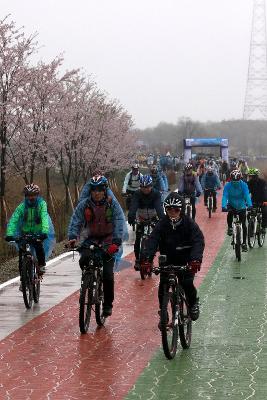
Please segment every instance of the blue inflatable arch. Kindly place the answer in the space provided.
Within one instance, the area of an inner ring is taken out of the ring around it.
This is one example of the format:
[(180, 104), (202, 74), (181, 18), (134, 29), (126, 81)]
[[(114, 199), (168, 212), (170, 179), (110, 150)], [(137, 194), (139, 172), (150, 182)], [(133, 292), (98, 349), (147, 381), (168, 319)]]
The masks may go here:
[(229, 156), (228, 155), (228, 139), (226, 138), (191, 138), (187, 139), (184, 139), (184, 160), (186, 164), (191, 158), (192, 156), (192, 147), (220, 147), (220, 154), (222, 159), (228, 161)]

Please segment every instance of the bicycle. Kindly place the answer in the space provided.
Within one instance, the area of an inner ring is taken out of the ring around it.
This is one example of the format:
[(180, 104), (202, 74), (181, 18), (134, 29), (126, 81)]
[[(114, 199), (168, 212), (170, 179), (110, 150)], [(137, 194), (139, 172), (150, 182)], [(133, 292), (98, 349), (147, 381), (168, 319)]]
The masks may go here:
[(30, 234), (24, 234), (15, 240), (19, 248), (20, 255), (21, 269), (21, 283), (24, 303), (26, 308), (29, 309), (32, 307), (33, 301), (38, 304), (40, 296), (40, 282), (42, 278), (42, 274), (40, 274), (36, 260), (32, 253), (31, 249), (31, 245), (40, 240), (38, 235)]
[[(134, 194), (134, 192), (130, 193), (131, 192), (125, 192), (127, 193), (122, 193), (122, 198), (123, 196), (126, 200), (126, 209), (129, 210), (130, 208), (132, 198)], [(132, 229), (134, 233), (136, 227), (136, 223), (134, 222), (132, 225)]]
[(142, 263), (144, 257), (143, 256), (145, 249), (145, 242), (148, 237), (151, 233), (154, 228), (157, 221), (158, 220), (141, 220), (139, 224), (140, 225), (142, 225), (142, 231), (143, 231), (140, 242), (139, 258), (140, 266), (140, 275), (142, 280), (146, 280), (146, 277), (150, 277), (152, 276), (152, 272), (151, 267), (147, 266), (149, 265), (144, 266)]
[(192, 196), (184, 194), (183, 197), (184, 197), (185, 205), (185, 215), (190, 216), (188, 217), (192, 218), (192, 209), (191, 198)]
[(102, 247), (94, 243), (86, 245), (85, 244), (73, 250), (80, 252), (83, 249), (87, 249), (89, 254), (89, 261), (88, 265), (84, 266), (82, 270), (79, 304), (79, 324), (80, 332), (83, 334), (87, 333), (90, 323), (92, 309), (95, 313), (96, 322), (99, 327), (103, 326), (105, 322), (105, 318), (103, 315), (103, 303), (104, 299), (103, 286), (103, 257), (106, 253)]
[(232, 236), (232, 244), (233, 248), (235, 251), (236, 258), (240, 263), (241, 259), (241, 249), (243, 241), (243, 231), (242, 224), (239, 217), (239, 213), (243, 211), (241, 211), (236, 210), (232, 209), (233, 215), (233, 220), (232, 227), (233, 231)]
[(214, 190), (210, 189), (205, 189), (205, 191), (208, 195), (207, 200), (207, 205), (208, 215), (210, 219), (212, 214), (212, 213), (214, 209), (214, 201), (213, 196)]
[(189, 311), (189, 305), (185, 295), (185, 293), (179, 281), (177, 273), (186, 271), (187, 266), (182, 266), (166, 265), (166, 260), (167, 258), (164, 254), (159, 257), (159, 266), (152, 269), (152, 270), (157, 276), (159, 273), (167, 275), (167, 280), (163, 287), (163, 294), (160, 315), (160, 324), (163, 350), (167, 359), (172, 359), (176, 356), (178, 341), (178, 334), (179, 336), (181, 345), (183, 349), (187, 349), (190, 347), (192, 335), (192, 322)]
[(264, 243), (265, 239), (265, 233), (262, 228), (262, 213), (261, 206), (259, 205), (253, 205), (253, 207), (248, 213), (247, 220), (248, 218), (248, 244), (251, 249), (255, 246), (256, 238), (257, 238), (258, 243), (259, 247), (262, 247)]

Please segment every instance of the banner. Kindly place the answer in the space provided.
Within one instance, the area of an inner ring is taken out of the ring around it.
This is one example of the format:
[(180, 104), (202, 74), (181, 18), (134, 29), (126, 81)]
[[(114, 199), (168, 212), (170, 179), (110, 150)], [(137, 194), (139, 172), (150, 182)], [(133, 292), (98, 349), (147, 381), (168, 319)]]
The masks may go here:
[(191, 138), (187, 139), (184, 139), (184, 148), (199, 147), (214, 147), (218, 146), (223, 147), (228, 147), (228, 139), (226, 138)]

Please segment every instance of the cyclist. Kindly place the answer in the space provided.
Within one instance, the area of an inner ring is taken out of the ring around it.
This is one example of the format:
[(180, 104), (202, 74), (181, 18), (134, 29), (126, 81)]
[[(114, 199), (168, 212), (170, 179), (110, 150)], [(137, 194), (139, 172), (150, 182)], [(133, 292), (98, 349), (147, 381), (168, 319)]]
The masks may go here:
[(227, 181), (229, 178), (230, 172), (230, 168), (226, 160), (223, 160), (221, 165), (220, 172), (221, 180), (223, 180), (223, 176), (225, 173), (226, 179)]
[[(38, 238), (32, 245), (35, 251), (40, 273), (45, 274), (46, 256), (43, 241), (48, 238), (48, 234), (50, 233), (50, 223), (53, 231), (53, 227), (47, 211), (47, 205), (44, 199), (40, 195), (40, 187), (33, 183), (25, 186), (23, 191), (25, 196), (24, 201), (19, 204), (12, 215), (7, 226), (6, 236), (5, 240), (9, 242), (13, 241), (24, 234), (31, 234), (38, 235)], [(21, 252), (19, 252), (19, 271), (21, 277)], [(49, 241), (48, 245), (51, 246), (49, 253), (52, 251), (53, 243)]]
[[(157, 224), (155, 228), (147, 240), (145, 252), (146, 260), (144, 263), (152, 264), (155, 255), (159, 247), (160, 254), (167, 256), (167, 264), (180, 265), (189, 265), (188, 270), (179, 274), (179, 278), (186, 294), (190, 308), (190, 315), (193, 321), (198, 320), (199, 314), (199, 300), (196, 289), (193, 282), (195, 274), (200, 270), (205, 246), (203, 234), (196, 222), (184, 215), (185, 205), (184, 198), (175, 192), (171, 192), (166, 198), (164, 202), (164, 207), (167, 214)], [(164, 283), (165, 275), (161, 274), (158, 292), (159, 306), (161, 309), (162, 297), (162, 292)]]
[(207, 206), (207, 202), (209, 191), (213, 192), (212, 193), (213, 199), (213, 212), (215, 212), (217, 208), (216, 189), (220, 190), (221, 188), (220, 182), (218, 176), (214, 171), (212, 167), (208, 167), (206, 172), (203, 177), (201, 182), (203, 190), (204, 190), (204, 205)]
[(134, 223), (137, 218), (136, 237), (134, 246), (135, 258), (135, 262), (134, 269), (138, 271), (140, 267), (139, 259), (140, 243), (143, 232), (143, 226), (142, 221), (147, 220), (151, 221), (157, 217), (160, 219), (164, 216), (164, 212), (161, 203), (161, 197), (159, 192), (153, 188), (153, 183), (151, 175), (145, 175), (140, 178), (140, 189), (136, 191), (132, 199), (128, 216), (128, 222), (130, 225)]
[(195, 205), (196, 199), (196, 197), (198, 197), (201, 195), (202, 191), (201, 185), (200, 185), (198, 176), (193, 172), (193, 168), (192, 164), (189, 163), (185, 165), (184, 169), (184, 173), (180, 180), (178, 187), (178, 193), (182, 195), (186, 195), (190, 196), (190, 200), (192, 207), (192, 218), (195, 219), (196, 211)]
[[(239, 216), (243, 231), (243, 238), (242, 251), (245, 252), (248, 250), (246, 242), (247, 235), (246, 216), (246, 208), (251, 208), (252, 204), (247, 183), (242, 180), (242, 173), (237, 169), (230, 172), (230, 182), (226, 183), (223, 193), (222, 202), (222, 211), (225, 212), (229, 211), (227, 218), (228, 229), (227, 233), (230, 237), (233, 232), (232, 230), (233, 214), (235, 210), (240, 211)], [(229, 206), (231, 208), (228, 210)]]
[(125, 230), (125, 220), (123, 212), (117, 200), (113, 197), (108, 196), (107, 192), (108, 182), (105, 176), (99, 175), (91, 178), (90, 185), (90, 194), (88, 198), (80, 202), (72, 215), (68, 230), (69, 247), (73, 247), (80, 236), (81, 242), (81, 256), (79, 262), (81, 269), (89, 263), (89, 254), (88, 249), (82, 247), (83, 244), (96, 243), (103, 246), (107, 254), (104, 259), (103, 280), (104, 301), (103, 308), (103, 316), (107, 317), (112, 315), (112, 311), (114, 298), (114, 273), (113, 271), (115, 256), (121, 246)]
[(164, 192), (166, 187), (166, 185), (162, 175), (159, 171), (157, 166), (156, 165), (152, 165), (150, 169), (150, 175), (152, 179), (152, 184), (154, 189), (160, 192)]
[(131, 168), (132, 168), (131, 171), (126, 174), (122, 190), (122, 195), (128, 195), (126, 201), (126, 205), (128, 211), (129, 209), (132, 195), (136, 192), (135, 191), (139, 189), (140, 185), (140, 179), (142, 175), (139, 170), (139, 166), (137, 163), (133, 164)]
[(249, 169), (246, 161), (244, 160), (239, 160), (238, 166), (237, 169), (239, 169), (242, 175), (242, 181), (243, 179), (246, 183), (247, 181), (247, 177), (248, 169)]
[(248, 184), (249, 192), (250, 192), (253, 205), (261, 205), (262, 211), (262, 228), (265, 234), (265, 232), (267, 225), (267, 184), (265, 180), (259, 177), (260, 172), (259, 169), (255, 168), (249, 168), (248, 171), (248, 179), (249, 177)]

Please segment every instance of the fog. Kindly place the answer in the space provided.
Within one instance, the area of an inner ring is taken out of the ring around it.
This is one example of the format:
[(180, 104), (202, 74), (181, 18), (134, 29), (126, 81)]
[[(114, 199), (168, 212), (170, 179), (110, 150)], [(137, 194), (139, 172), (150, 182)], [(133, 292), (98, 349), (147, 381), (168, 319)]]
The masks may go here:
[(142, 128), (156, 125), (161, 121), (176, 123), (179, 117), (184, 116), (200, 121), (242, 118), (247, 75), (253, 0), (247, 0), (118, 0), (63, 0), (40, 2), (32, 0), (10, 0), (1, 5), (1, 18), (11, 13), (11, 18), (29, 34), (37, 31), (40, 48), (38, 58), (49, 61), (58, 55), (64, 53), (64, 68), (82, 68), (86, 74), (91, 74), (100, 88), (109, 93), (112, 98), (117, 98), (133, 117), (137, 127)]

